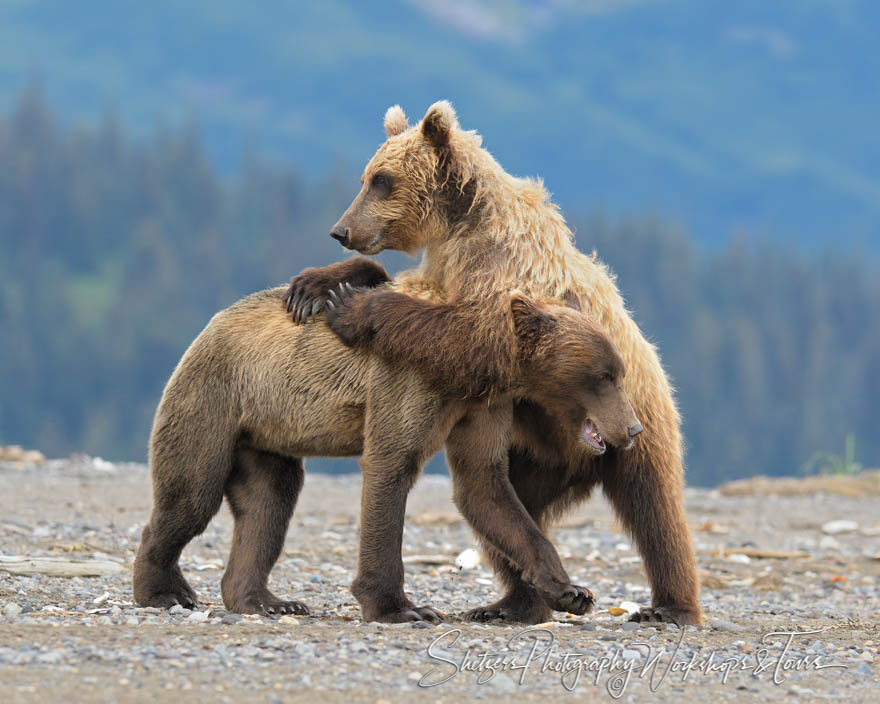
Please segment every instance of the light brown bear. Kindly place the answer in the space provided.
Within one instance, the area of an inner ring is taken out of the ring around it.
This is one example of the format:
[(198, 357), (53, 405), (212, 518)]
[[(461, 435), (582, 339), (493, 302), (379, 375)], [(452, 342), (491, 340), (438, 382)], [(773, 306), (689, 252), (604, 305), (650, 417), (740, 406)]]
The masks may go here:
[[(683, 456), (679, 416), (671, 387), (654, 346), (648, 342), (626, 309), (612, 273), (600, 261), (577, 250), (568, 227), (540, 181), (511, 177), (483, 147), (478, 134), (461, 130), (451, 105), (443, 100), (431, 106), (420, 124), (410, 127), (400, 107), (391, 107), (384, 116), (387, 139), (365, 168), (360, 192), (330, 234), (348, 248), (370, 255), (386, 249), (425, 253), (418, 269), (400, 275), (393, 284), (351, 299), (331, 312), (327, 322), (346, 344), (369, 350), (398, 365), (410, 365), (437, 383), (471, 396), (502, 394), (511, 384), (518, 344), (511, 331), (507, 291), (516, 288), (531, 296), (573, 301), (605, 328), (621, 352), (627, 369), (626, 390), (645, 429), (631, 452), (612, 448), (599, 459), (585, 449), (572, 455), (553, 446), (547, 410), (531, 402), (515, 403), (513, 441), (510, 451), (510, 478), (525, 508), (540, 528), (600, 485), (636, 543), (653, 590), (651, 608), (643, 608), (634, 620), (660, 620), (692, 625), (700, 622), (699, 588), (691, 539), (683, 508)], [(544, 602), (511, 562), (495, 552), (494, 567), (508, 591), (500, 601), (470, 613), (472, 620), (506, 619), (531, 623), (544, 621), (550, 615)], [(325, 288), (338, 282), (318, 271), (292, 279), (289, 294), (295, 319), (322, 308), (327, 298), (312, 283)], [(468, 464), (467, 452), (451, 446), (446, 453), (453, 472), (467, 473), (455, 463)], [(479, 507), (459, 506), (472, 523), (478, 517)]]
[[(509, 527), (532, 523), (508, 480), (507, 449), (512, 439), (470, 421), (472, 406), (487, 404), (429, 386), (415, 368), (389, 363), (372, 354), (344, 346), (322, 322), (304, 327), (291, 326), (284, 308), (284, 288), (255, 293), (216, 315), (186, 352), (167, 385), (156, 414), (150, 446), (154, 507), (134, 564), (134, 599), (143, 606), (195, 605), (196, 596), (177, 565), (182, 548), (205, 528), (227, 496), (234, 518), (232, 549), (220, 590), (229, 611), (249, 613), (307, 613), (305, 605), (276, 597), (268, 588), (268, 575), (279, 555), (303, 480), (304, 456), (362, 456), (363, 486), (358, 574), (352, 588), (367, 621), (439, 620), (443, 615), (429, 606), (416, 607), (405, 595), (401, 549), (406, 496), (424, 462), (448, 440), (449, 447), (465, 448), (473, 464), (457, 466), (473, 471), (452, 473), (456, 501), (477, 502), (496, 530), (474, 526), (480, 539), (519, 568), (548, 607), (583, 614), (593, 605), (590, 590), (571, 584), (553, 546), (537, 528), (516, 531)], [(560, 445), (578, 453), (602, 433), (624, 446), (631, 443), (629, 429), (638, 423), (623, 388), (623, 361), (605, 332), (580, 312), (552, 303), (538, 305), (520, 294), (508, 295), (510, 333), (517, 347), (510, 385), (491, 405), (510, 413), (512, 398), (529, 398), (549, 410)], [(329, 271), (368, 287), (386, 279), (382, 268), (366, 260), (342, 263)]]

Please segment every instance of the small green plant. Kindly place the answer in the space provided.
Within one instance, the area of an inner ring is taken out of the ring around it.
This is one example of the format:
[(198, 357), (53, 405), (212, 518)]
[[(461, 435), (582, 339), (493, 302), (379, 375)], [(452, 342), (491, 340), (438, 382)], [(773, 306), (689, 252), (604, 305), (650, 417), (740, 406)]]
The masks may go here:
[(845, 448), (843, 457), (825, 452), (816, 452), (807, 460), (802, 469), (804, 474), (854, 475), (860, 472), (863, 468), (861, 464), (855, 460), (855, 435), (849, 432), (845, 439)]

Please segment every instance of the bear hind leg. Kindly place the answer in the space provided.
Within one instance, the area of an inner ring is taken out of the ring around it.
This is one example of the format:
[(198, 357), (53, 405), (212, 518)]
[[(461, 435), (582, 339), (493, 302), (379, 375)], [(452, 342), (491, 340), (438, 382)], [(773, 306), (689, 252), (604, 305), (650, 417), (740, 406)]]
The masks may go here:
[(268, 589), (268, 577), (282, 550), (290, 520), (304, 480), (303, 460), (241, 445), (236, 451), (235, 465), (225, 489), (234, 519), (233, 539), (229, 561), (221, 583), (221, 591), (224, 603), (229, 611), (239, 613), (280, 614), (308, 615), (308, 609), (302, 602), (279, 598)]
[(156, 443), (153, 454), (153, 479), (154, 505), (150, 520), (143, 530), (141, 543), (134, 563), (133, 588), (135, 602), (142, 606), (169, 608), (178, 604), (187, 608), (194, 608), (197, 604), (196, 594), (183, 575), (178, 562), (182, 549), (195, 537), (203, 532), (222, 504), (224, 483), (231, 463), (229, 453), (220, 447), (209, 457), (203, 457), (185, 472), (180, 471), (178, 458), (164, 451), (164, 444)]

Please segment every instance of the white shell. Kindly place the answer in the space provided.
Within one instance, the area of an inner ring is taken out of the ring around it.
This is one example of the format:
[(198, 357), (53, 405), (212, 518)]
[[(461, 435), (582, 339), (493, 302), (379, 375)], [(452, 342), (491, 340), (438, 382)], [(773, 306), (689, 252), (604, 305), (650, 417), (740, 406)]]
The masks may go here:
[(461, 552), (455, 559), (455, 566), (459, 569), (474, 569), (480, 562), (480, 553), (472, 547)]

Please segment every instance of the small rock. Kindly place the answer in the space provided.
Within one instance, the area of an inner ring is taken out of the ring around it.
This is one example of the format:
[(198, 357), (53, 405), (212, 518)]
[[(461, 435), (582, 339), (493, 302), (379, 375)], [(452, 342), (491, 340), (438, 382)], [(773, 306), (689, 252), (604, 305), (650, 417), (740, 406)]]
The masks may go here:
[(739, 553), (732, 553), (727, 555), (725, 559), (729, 562), (733, 562), (743, 564), (751, 564), (751, 558), (747, 555)]
[(632, 621), (627, 621), (620, 625), (620, 630), (630, 632), (635, 631), (640, 629), (640, 623)]
[(169, 610), (168, 608), (168, 613), (173, 614), (183, 614), (185, 610), (183, 606), (179, 604), (174, 604)]
[(632, 649), (624, 649), (621, 654), (622, 659), (627, 660), (636, 660), (642, 658), (642, 654), (640, 651)]
[(47, 664), (55, 664), (60, 663), (63, 659), (62, 653), (56, 650), (47, 653), (43, 653), (37, 656), (36, 660), (40, 663)]
[(470, 548), (461, 552), (456, 558), (454, 564), (459, 570), (466, 569), (472, 569), (480, 564), (480, 553), (476, 550)]
[(119, 606), (115, 605), (110, 609), (110, 615), (115, 618), (117, 618), (121, 616), (122, 612), (121, 608)]
[(322, 580), (321, 576), (317, 574), (313, 574), (310, 578), (311, 583), (320, 583), (323, 581)]
[(239, 614), (228, 614), (222, 618), (221, 623), (226, 625), (230, 625), (238, 623), (243, 620), (243, 616)]
[(4, 607), (3, 612), (6, 617), (10, 618), (14, 618), (18, 616), (22, 611), (22, 607), (14, 602), (8, 602)]
[(821, 530), (825, 533), (830, 535), (851, 532), (858, 530), (858, 523), (851, 520), (842, 519), (830, 521), (822, 525)]
[(139, 619), (135, 616), (131, 616), (126, 619), (126, 625), (132, 626), (136, 626), (139, 625)]
[(415, 621), (412, 625), (413, 628), (422, 629), (427, 629), (433, 627), (428, 622), (424, 621)]
[(113, 622), (110, 616), (106, 615), (102, 615), (97, 619), (97, 623), (101, 625), (112, 625)]
[(207, 621), (210, 615), (210, 612), (206, 610), (207, 611), (194, 611), (188, 616), (188, 621), (196, 623), (203, 623)]
[(746, 630), (743, 626), (727, 620), (718, 619), (712, 621), (710, 625), (713, 630), (735, 633), (742, 632)]
[(512, 692), (517, 691), (518, 687), (516, 683), (507, 674), (496, 674), (488, 683), (489, 686), (498, 691), (505, 692)]
[(812, 689), (804, 687), (797, 685), (791, 685), (788, 690), (787, 694), (795, 696), (812, 696), (816, 693)]
[(582, 630), (591, 631), (595, 631), (597, 630), (597, 626), (595, 624), (591, 623), (584, 623), (582, 626)]
[(834, 551), (841, 549), (841, 544), (834, 538), (829, 535), (826, 535), (821, 538), (818, 544), (820, 549)]

